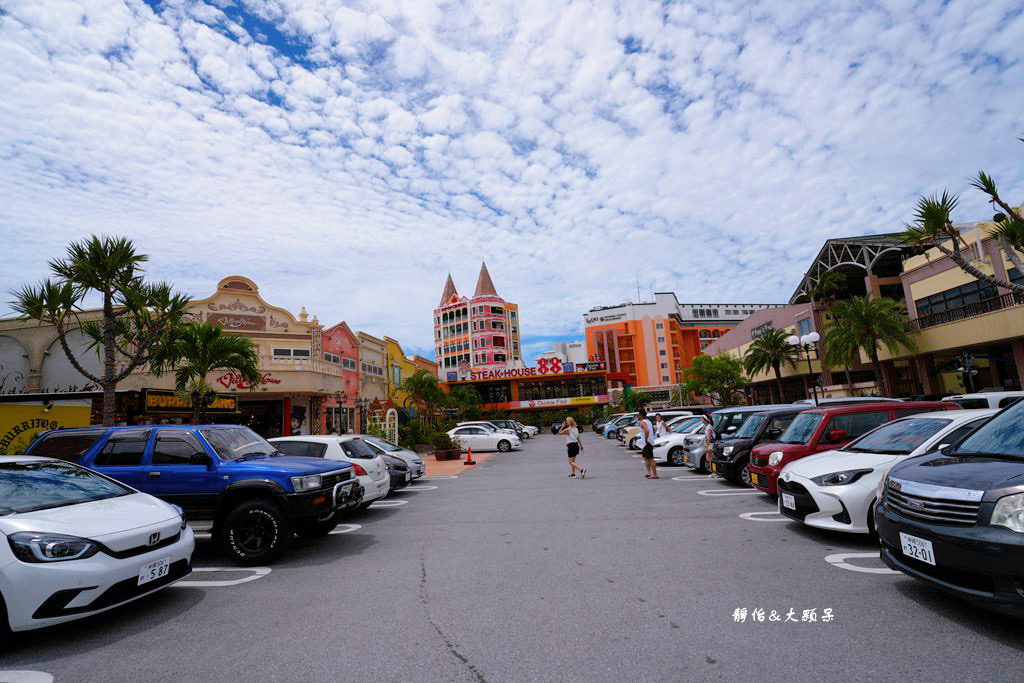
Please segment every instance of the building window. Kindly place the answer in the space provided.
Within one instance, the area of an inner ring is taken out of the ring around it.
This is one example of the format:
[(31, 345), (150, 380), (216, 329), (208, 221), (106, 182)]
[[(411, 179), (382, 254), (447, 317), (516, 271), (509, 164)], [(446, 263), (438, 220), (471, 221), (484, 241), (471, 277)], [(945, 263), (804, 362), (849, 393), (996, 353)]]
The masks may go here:
[(668, 367), (668, 363), (661, 363), (660, 365), (661, 369), (667, 369)]
[(274, 348), (272, 352), (274, 356), (279, 356), (292, 357), (292, 350), (290, 349), (278, 348)]
[(342, 361), (344, 369), (356, 370), (357, 364), (354, 359), (347, 358), (343, 358)]
[(657, 339), (658, 343), (664, 343), (665, 341), (665, 337), (658, 337)]
[(808, 318), (797, 321), (797, 335), (802, 336), (809, 333), (811, 330), (811, 320)]
[[(930, 315), (954, 310), (989, 299), (997, 298), (998, 292), (996, 288), (978, 281), (970, 283), (935, 294), (915, 301), (915, 305), (919, 317), (924, 317)], [(1008, 274), (1012, 282), (1016, 269), (1012, 269)]]
[(664, 326), (663, 323), (656, 323), (656, 329), (663, 329)]
[(665, 350), (659, 350), (659, 355), (661, 356), (665, 356), (667, 355)]
[(401, 383), (401, 370), (400, 366), (396, 365), (392, 365), (392, 382), (395, 386), (399, 386)]
[(501, 308), (492, 306), (490, 309), (490, 313), (493, 315), (500, 315), (498, 316), (504, 315), (504, 310)]
[(510, 330), (514, 335), (518, 331), (516, 326), (511, 326)]
[(671, 379), (667, 376), (662, 376), (662, 378), (661, 378), (663, 383), (668, 383), (670, 380)]
[(506, 362), (506, 356), (503, 354), (497, 354), (497, 353), (493, 355), (493, 362), (498, 363), (502, 363)]
[(514, 341), (513, 340), (512, 346), (513, 350), (518, 350), (519, 346), (518, 342)]
[(342, 359), (338, 355), (333, 353), (325, 352), (324, 357), (326, 361), (334, 363), (340, 363)]

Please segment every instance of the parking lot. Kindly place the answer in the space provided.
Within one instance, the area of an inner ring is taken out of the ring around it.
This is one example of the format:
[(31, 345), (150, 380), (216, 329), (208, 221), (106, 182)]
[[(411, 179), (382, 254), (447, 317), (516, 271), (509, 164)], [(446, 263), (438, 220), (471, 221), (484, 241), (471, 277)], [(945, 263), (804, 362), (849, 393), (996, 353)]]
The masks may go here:
[(642, 462), (613, 442), (585, 433), (582, 463), (590, 470), (585, 480), (567, 478), (563, 439), (544, 434), (525, 443), (521, 451), (499, 455), (452, 478), (424, 479), (349, 519), (325, 540), (298, 540), (281, 561), (268, 568), (242, 569), (232, 566), (207, 541), (197, 544), (194, 573), (176, 586), (100, 617), (18, 636), (0, 661), (0, 681), (49, 680), (27, 672), (49, 674), (56, 680), (479, 680), (656, 680), (735, 679), (819, 680), (827, 676), (873, 680), (1018, 680), (1022, 646), (1019, 623), (976, 609), (883, 567), (872, 539), (821, 533), (781, 519), (767, 496), (682, 469), (660, 468), (660, 480), (644, 480)]

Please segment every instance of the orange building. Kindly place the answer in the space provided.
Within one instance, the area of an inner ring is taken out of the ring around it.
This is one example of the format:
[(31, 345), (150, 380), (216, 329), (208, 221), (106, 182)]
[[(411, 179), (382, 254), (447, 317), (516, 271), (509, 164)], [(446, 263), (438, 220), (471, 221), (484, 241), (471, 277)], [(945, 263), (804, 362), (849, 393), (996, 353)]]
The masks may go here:
[(609, 385), (613, 387), (629, 386), (635, 390), (655, 394), (655, 400), (669, 400), (670, 389), (684, 381), (684, 372), (706, 347), (754, 312), (776, 306), (763, 304), (680, 304), (673, 293), (656, 293), (654, 302), (594, 308), (584, 316), (588, 359), (594, 362), (606, 362)]

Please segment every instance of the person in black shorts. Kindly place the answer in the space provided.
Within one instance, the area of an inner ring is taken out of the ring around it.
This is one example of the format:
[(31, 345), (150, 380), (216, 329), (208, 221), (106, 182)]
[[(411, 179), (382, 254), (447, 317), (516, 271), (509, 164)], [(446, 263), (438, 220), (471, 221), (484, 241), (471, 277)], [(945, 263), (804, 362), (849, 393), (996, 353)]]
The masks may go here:
[(640, 446), (642, 458), (645, 465), (646, 473), (645, 478), (655, 479), (659, 478), (654, 460), (653, 443), (655, 439), (653, 426), (647, 416), (646, 408), (640, 407), (638, 412), (640, 420), (638, 425), (641, 431), (638, 440), (638, 446)]
[(575, 420), (571, 417), (567, 417), (563, 427), (558, 433), (566, 436), (567, 452), (570, 469), (569, 477), (572, 478), (576, 477), (576, 472), (580, 471), (580, 478), (585, 478), (588, 470), (576, 464), (576, 458), (582, 451), (582, 445), (579, 439), (579, 432)]

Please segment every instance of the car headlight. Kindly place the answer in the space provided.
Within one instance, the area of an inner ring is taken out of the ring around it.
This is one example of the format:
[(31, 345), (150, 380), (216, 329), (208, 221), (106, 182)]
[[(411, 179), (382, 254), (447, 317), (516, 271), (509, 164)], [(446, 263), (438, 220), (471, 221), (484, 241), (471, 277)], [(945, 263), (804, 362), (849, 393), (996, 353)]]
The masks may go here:
[(879, 483), (876, 490), (876, 501), (882, 501), (886, 488), (888, 484), (888, 474), (880, 479)]
[(735, 446), (725, 446), (722, 450), (722, 454), (726, 456), (727, 456), (731, 455), (734, 450)]
[(171, 503), (171, 507), (178, 513), (181, 518), (181, 530), (184, 531), (187, 525), (186, 512), (179, 506)]
[(769, 466), (774, 466), (779, 464), (782, 460), (784, 454), (780, 451), (775, 451), (770, 454), (768, 461)]
[(100, 548), (98, 544), (88, 539), (62, 534), (42, 532), (17, 532), (7, 537), (14, 555), (21, 561), (31, 563), (42, 563), (66, 561), (91, 557), (97, 553)]
[(297, 476), (291, 478), (293, 487), (296, 492), (301, 492), (320, 489), (322, 480), (320, 474), (315, 475)]
[(863, 476), (873, 471), (871, 468), (859, 469), (842, 471), (826, 474), (810, 479), (819, 486), (833, 486), (850, 484), (856, 481)]
[(1016, 532), (1024, 533), (1024, 493), (1006, 496), (998, 500), (995, 506), (991, 516), (990, 524), (1002, 526)]

